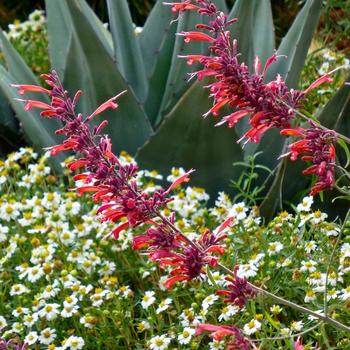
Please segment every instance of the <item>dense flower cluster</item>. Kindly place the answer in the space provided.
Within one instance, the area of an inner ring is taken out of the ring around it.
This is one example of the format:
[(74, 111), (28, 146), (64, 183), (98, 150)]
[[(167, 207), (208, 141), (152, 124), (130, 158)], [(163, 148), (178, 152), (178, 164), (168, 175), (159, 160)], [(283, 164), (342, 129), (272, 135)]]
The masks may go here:
[[(243, 308), (246, 304), (247, 300), (253, 298), (256, 293), (248, 283), (246, 278), (240, 278), (235, 275), (235, 277), (225, 277), (228, 282), (227, 286), (227, 290), (219, 290), (216, 292), (217, 294), (225, 297), (224, 300), (225, 302), (234, 304), (240, 308)], [(237, 270), (236, 268), (235, 274), (237, 274)]]
[[(234, 126), (243, 117), (250, 115), (249, 123), (252, 128), (243, 136), (250, 141), (259, 142), (262, 134), (272, 127), (289, 127), (293, 114), (293, 108), (299, 108), (304, 97), (304, 92), (288, 89), (281, 76), (268, 83), (264, 83), (264, 76), (270, 64), (278, 59), (275, 54), (268, 59), (262, 71), (261, 64), (257, 56), (254, 63), (254, 74), (250, 74), (248, 66), (244, 63), (239, 62), (239, 53), (237, 49), (237, 41), (232, 39), (228, 27), (236, 21), (236, 19), (229, 20), (225, 14), (218, 11), (215, 5), (210, 0), (197, 0), (198, 6), (190, 7), (190, 1), (187, 5), (172, 4), (173, 8), (180, 11), (193, 10), (210, 17), (209, 25), (197, 24), (196, 28), (208, 30), (210, 34), (195, 31), (178, 33), (184, 37), (187, 43), (193, 40), (204, 41), (210, 43), (211, 56), (193, 55), (185, 56), (189, 64), (198, 61), (205, 68), (192, 74), (200, 80), (207, 76), (214, 76), (215, 82), (209, 85), (211, 95), (214, 99), (214, 105), (208, 113), (218, 116), (220, 109), (226, 105), (237, 109), (237, 111), (225, 117), (217, 125), (227, 123), (229, 127)], [(280, 102), (285, 102), (288, 106)]]
[[(209, 25), (197, 24), (196, 28), (207, 30), (209, 34), (198, 31), (182, 32), (177, 34), (183, 36), (186, 43), (195, 40), (209, 43), (210, 56), (198, 55), (191, 55), (185, 56), (189, 65), (197, 61), (203, 66), (202, 70), (192, 73), (192, 77), (196, 76), (199, 81), (208, 76), (213, 76), (215, 81), (208, 86), (214, 101), (214, 105), (205, 115), (211, 114), (217, 118), (223, 106), (228, 105), (236, 111), (224, 117), (215, 125), (221, 125), (227, 123), (228, 127), (232, 127), (241, 119), (249, 115), (249, 124), (251, 128), (245, 133), (241, 139), (258, 143), (265, 132), (272, 128), (291, 128), (295, 110), (302, 106), (306, 95), (322, 83), (332, 81), (329, 72), (323, 75), (303, 91), (289, 89), (281, 76), (277, 75), (276, 79), (267, 83), (264, 82), (266, 72), (270, 65), (280, 57), (275, 54), (268, 58), (263, 68), (258, 56), (254, 62), (254, 73), (250, 73), (247, 65), (239, 60), (240, 55), (237, 49), (237, 41), (232, 39), (228, 27), (236, 21), (236, 19), (229, 20), (227, 16), (218, 10), (211, 0), (189, 0), (182, 3), (166, 3), (172, 6), (172, 11), (181, 11), (194, 10), (209, 17)], [(324, 190), (332, 188), (334, 175), (334, 159), (325, 159), (321, 160), (313, 158), (315, 169), (321, 170), (319, 165), (320, 161), (327, 168), (326, 179), (323, 174), (311, 192), (312, 195)], [(319, 134), (316, 126), (312, 125), (309, 134)], [(332, 143), (337, 142), (334, 137)], [(310, 173), (308, 168), (305, 173)]]
[(337, 137), (336, 133), (330, 130), (325, 130), (312, 123), (311, 128), (307, 129), (298, 128), (290, 129), (285, 129), (281, 131), (281, 135), (295, 136), (303, 138), (289, 145), (290, 152), (286, 154), (289, 155), (291, 160), (296, 160), (300, 154), (302, 155), (301, 159), (305, 161), (309, 161), (313, 164), (302, 172), (306, 175), (314, 174), (318, 179), (311, 190), (311, 195), (314, 195), (326, 189), (332, 188), (335, 182), (334, 175), (335, 162), (336, 154), (334, 145), (337, 141)]
[(64, 126), (55, 133), (67, 136), (62, 144), (52, 146), (48, 148), (52, 155), (56, 155), (63, 151), (71, 150), (82, 156), (68, 164), (69, 169), (73, 171), (79, 169), (86, 171), (73, 176), (73, 180), (80, 183), (76, 188), (78, 195), (88, 192), (93, 192), (92, 200), (102, 203), (97, 212), (103, 222), (109, 222), (113, 223), (125, 220), (110, 232), (117, 239), (122, 231), (144, 224), (154, 225), (142, 238), (136, 238), (134, 242), (134, 248), (149, 246), (151, 259), (158, 262), (161, 268), (173, 267), (164, 283), (165, 288), (171, 288), (177, 281), (190, 281), (206, 274), (205, 266), (215, 267), (218, 263), (218, 259), (212, 254), (224, 254), (225, 248), (219, 243), (227, 236), (221, 232), (232, 223), (233, 218), (229, 217), (217, 229), (215, 234), (208, 229), (197, 239), (189, 239), (172, 224), (172, 216), (165, 217), (160, 212), (170, 200), (168, 194), (182, 183), (189, 181), (189, 175), (193, 170), (184, 173), (175, 179), (167, 190), (160, 188), (150, 192), (140, 187), (137, 181), (137, 166), (133, 164), (123, 164), (112, 151), (112, 146), (108, 136), (103, 136), (99, 133), (109, 123), (105, 120), (91, 131), (89, 123), (92, 118), (109, 108), (115, 109), (119, 106), (115, 101), (119, 95), (113, 97), (101, 105), (90, 115), (85, 118), (80, 114), (76, 114), (75, 107), (80, 96), (79, 90), (72, 100), (63, 87), (55, 71), (42, 76), (51, 89), (30, 85), (14, 85), (18, 90), (19, 94), (23, 95), (28, 92), (38, 92), (46, 94), (52, 99), (50, 104), (35, 100), (23, 100), (26, 110), (37, 108), (42, 110), (41, 116), (47, 118), (54, 118), (60, 120)]
[(167, 191), (157, 190), (151, 194), (141, 191), (137, 185), (136, 178), (138, 167), (133, 164), (122, 164), (118, 158), (112, 153), (112, 146), (109, 138), (100, 134), (102, 130), (109, 122), (104, 121), (92, 131), (90, 130), (89, 121), (97, 115), (109, 108), (115, 109), (118, 105), (114, 102), (118, 95), (110, 99), (99, 107), (89, 116), (83, 120), (82, 114), (76, 115), (75, 110), (80, 94), (78, 91), (72, 100), (63, 88), (56, 73), (43, 75), (47, 84), (53, 89), (49, 90), (37, 86), (25, 85), (16, 85), (21, 95), (29, 91), (42, 92), (49, 95), (51, 99), (51, 105), (38, 101), (32, 100), (26, 100), (25, 109), (37, 108), (42, 109), (41, 115), (42, 117), (59, 119), (65, 127), (55, 132), (67, 136), (63, 143), (49, 148), (52, 155), (56, 155), (61, 152), (71, 150), (83, 156), (79, 159), (72, 161), (68, 166), (71, 170), (84, 169), (85, 173), (78, 174), (72, 179), (84, 183), (76, 188), (79, 195), (88, 192), (93, 193), (94, 201), (104, 203), (97, 211), (103, 221), (116, 222), (124, 218), (128, 219), (112, 231), (113, 237), (118, 238), (120, 231), (128, 227), (134, 227), (145, 222), (155, 216), (158, 209), (163, 207), (170, 200), (166, 198), (171, 188)]
[[(113, 223), (98, 222), (95, 217), (98, 206), (84, 197), (77, 197), (75, 193), (63, 191), (64, 183), (51, 173), (47, 156), (41, 157), (28, 148), (9, 155), (0, 165), (0, 288), (2, 302), (0, 306), (0, 327), (4, 327), (1, 336), (6, 342), (12, 338), (13, 344), (28, 342), (30, 349), (92, 349), (98, 346), (105, 349), (142, 348), (161, 350), (176, 348), (183, 350), (190, 348), (209, 350), (224, 349), (227, 344), (238, 340), (238, 334), (228, 334), (220, 340), (214, 337), (194, 336), (200, 324), (226, 328), (239, 327), (244, 338), (254, 339), (257, 349), (265, 337), (283, 336), (286, 340), (269, 341), (267, 345), (270, 350), (289, 347), (291, 337), (317, 324), (316, 320), (305, 317), (297, 318), (281, 305), (273, 305), (268, 299), (263, 304), (251, 298), (242, 309), (230, 302), (226, 303), (216, 293), (217, 289), (231, 291), (230, 283), (223, 272), (213, 270), (211, 280), (205, 275), (188, 283), (186, 287), (180, 282), (169, 290), (164, 290), (163, 282), (168, 279), (167, 269), (159, 269), (153, 261), (135, 253), (131, 248), (137, 238), (145, 235), (142, 227), (128, 228), (120, 233), (120, 239), (107, 241), (102, 238), (111, 230)], [(331, 253), (335, 239), (340, 230), (339, 225), (326, 221), (326, 214), (319, 211), (312, 211), (312, 197), (307, 197), (298, 205), (296, 214), (282, 212), (265, 227), (257, 213), (243, 202), (235, 203), (224, 193), (220, 193), (213, 208), (206, 207), (208, 196), (204, 190), (196, 187), (186, 187), (175, 191), (172, 201), (168, 205), (174, 213), (171, 222), (190, 238), (198, 242), (208, 227), (218, 235), (217, 226), (233, 213), (241, 214), (225, 228), (225, 252), (220, 257), (220, 261), (230, 266), (233, 255), (238, 266), (237, 277), (258, 283), (262, 281), (269, 290), (288, 291), (293, 299), (318, 311), (323, 307), (325, 285), (328, 284), (327, 297), (330, 310), (336, 307), (340, 318), (346, 321), (347, 307), (350, 301), (350, 246), (348, 242), (341, 243), (326, 283), (326, 259)], [(163, 176), (153, 171), (141, 171), (137, 177), (138, 184), (149, 191), (157, 189), (155, 181)], [(348, 346), (347, 334), (340, 332), (332, 332), (330, 341), (335, 350)], [(317, 338), (321, 348), (326, 346), (316, 332), (303, 336), (303, 344), (312, 345)], [(182, 169), (174, 169), (168, 178), (170, 183), (186, 172)], [(124, 151), (119, 157), (121, 163), (135, 163)], [(153, 232), (148, 232), (148, 241), (157, 241)], [(168, 215), (169, 209), (164, 208), (161, 215)]]
[(48, 36), (44, 11), (40, 10), (35, 10), (29, 14), (28, 19), (22, 22), (16, 19), (13, 23), (8, 25), (8, 30), (3, 32), (7, 38), (20, 54), (25, 61), (35, 74), (39, 74), (48, 70), (50, 66), (48, 47)]

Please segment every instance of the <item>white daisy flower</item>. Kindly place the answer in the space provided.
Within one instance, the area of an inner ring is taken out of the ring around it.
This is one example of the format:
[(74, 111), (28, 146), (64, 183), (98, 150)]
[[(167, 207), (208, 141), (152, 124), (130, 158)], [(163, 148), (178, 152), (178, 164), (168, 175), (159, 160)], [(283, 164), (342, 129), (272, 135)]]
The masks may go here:
[(203, 310), (207, 311), (211, 305), (213, 305), (215, 301), (219, 299), (219, 296), (215, 294), (212, 294), (208, 296), (202, 301), (202, 306)]
[(10, 294), (11, 296), (24, 294), (29, 292), (29, 289), (25, 286), (22, 284), (15, 284), (11, 286)]
[(44, 271), (42, 267), (43, 266), (38, 265), (28, 268), (27, 275), (27, 277), (28, 281), (33, 283), (37, 282), (40, 278), (44, 276)]
[(191, 340), (196, 331), (195, 330), (194, 328), (187, 327), (185, 328), (184, 328), (182, 332), (177, 338), (180, 344), (189, 344), (189, 343)]
[(79, 350), (83, 348), (85, 344), (83, 338), (75, 336), (70, 336), (66, 341), (64, 344), (64, 348), (66, 349), (75, 350)]
[(168, 309), (172, 302), (172, 299), (170, 298), (165, 298), (167, 299), (163, 299), (160, 303), (157, 309), (156, 308), (156, 313), (158, 314)]
[(4, 317), (0, 315), (0, 331), (3, 327), (4, 329), (7, 325), (7, 322), (5, 318)]
[(268, 248), (268, 252), (269, 256), (271, 256), (280, 252), (284, 247), (284, 245), (282, 243), (278, 242), (270, 242)]
[(155, 292), (153, 291), (146, 291), (142, 299), (141, 304), (144, 309), (148, 309), (148, 307), (152, 305), (156, 300), (155, 296), (154, 298)]
[(341, 299), (345, 301), (350, 299), (350, 286), (345, 287), (347, 288), (342, 289), (341, 293), (342, 291), (342, 293), (340, 297)]
[(243, 328), (243, 332), (248, 335), (250, 335), (256, 332), (261, 329), (261, 324), (258, 320), (254, 319), (252, 319), (249, 323), (245, 324)]
[(37, 321), (38, 320), (38, 316), (37, 313), (32, 313), (34, 314), (28, 314), (23, 317), (23, 324), (28, 327), (32, 327)]
[(51, 320), (55, 319), (60, 312), (59, 309), (60, 305), (56, 303), (51, 303), (53, 304), (46, 304), (38, 313), (39, 317), (44, 318), (45, 318), (50, 321)]
[(307, 196), (303, 198), (301, 203), (298, 204), (296, 210), (298, 212), (309, 212), (313, 203), (313, 196)]
[(25, 343), (29, 345), (32, 345), (36, 343), (38, 339), (38, 335), (37, 332), (33, 331), (31, 332), (25, 337), (24, 342)]
[(54, 341), (57, 335), (56, 334), (56, 330), (51, 328), (46, 328), (40, 332), (39, 341), (41, 344), (48, 345)]
[(218, 317), (218, 322), (227, 321), (240, 310), (238, 306), (229, 304), (221, 309), (221, 313)]
[(304, 259), (301, 263), (302, 265), (300, 269), (300, 271), (305, 272), (305, 271), (309, 272), (313, 272), (316, 271), (316, 267), (314, 267), (318, 264), (314, 261), (312, 260), (304, 261)]
[(237, 220), (242, 220), (246, 218), (247, 216), (246, 211), (247, 213), (248, 209), (245, 204), (244, 202), (239, 202), (241, 203), (234, 204), (232, 208), (229, 212), (228, 216), (233, 217)]
[(303, 329), (304, 323), (301, 321), (293, 321), (290, 325), (290, 327), (289, 327), (292, 332), (294, 331), (295, 332), (299, 332)]
[(149, 344), (149, 348), (153, 350), (163, 350), (167, 349), (171, 341), (171, 338), (164, 336), (166, 335), (162, 335), (160, 336), (156, 336), (150, 339)]

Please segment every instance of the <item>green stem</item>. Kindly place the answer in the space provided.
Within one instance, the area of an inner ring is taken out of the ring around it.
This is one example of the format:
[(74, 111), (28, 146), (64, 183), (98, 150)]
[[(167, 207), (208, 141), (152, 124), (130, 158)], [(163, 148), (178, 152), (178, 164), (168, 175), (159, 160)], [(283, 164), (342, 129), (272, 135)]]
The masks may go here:
[[(308, 117), (299, 111), (295, 109), (290, 106), (285, 102), (281, 100), (278, 101), (280, 102), (289, 108), (302, 119), (306, 121), (315, 123), (316, 122), (312, 119)], [(325, 127), (319, 123), (317, 123), (317, 126), (321, 129), (326, 131), (330, 131), (335, 132), (337, 137), (340, 139), (344, 140), (347, 144), (350, 144), (350, 138), (347, 137), (337, 132), (326, 127)]]

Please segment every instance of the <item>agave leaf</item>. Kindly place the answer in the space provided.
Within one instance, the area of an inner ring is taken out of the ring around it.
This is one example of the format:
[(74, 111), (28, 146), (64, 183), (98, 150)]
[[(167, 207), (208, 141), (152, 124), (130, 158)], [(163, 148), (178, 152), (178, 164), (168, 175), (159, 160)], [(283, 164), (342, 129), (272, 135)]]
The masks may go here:
[[(14, 82), (14, 78), (8, 73), (4, 67), (0, 66), (0, 88), (6, 96), (22, 125), (23, 130), (25, 135), (39, 152), (44, 147), (48, 147), (56, 144), (59, 142), (58, 138), (52, 131), (48, 130), (42, 122), (42, 119), (37, 111), (32, 110), (28, 111), (24, 111), (23, 104), (14, 99), (18, 98), (17, 91), (10, 86)], [(59, 162), (63, 161), (64, 157), (62, 155), (54, 159), (54, 162), (56, 170), (60, 170)]]
[[(170, 29), (176, 30), (176, 23), (172, 22), (176, 19), (176, 14), (170, 10), (169, 6), (165, 6), (162, 0), (157, 0), (148, 17), (141, 32), (137, 37), (141, 49), (144, 65), (147, 72), (153, 71), (157, 65), (158, 55), (164, 44), (168, 36), (172, 37), (172, 42), (175, 42), (175, 35), (169, 32)], [(169, 53), (170, 57), (171, 53)]]
[(297, 16), (292, 25), (283, 39), (277, 51), (277, 55), (283, 55), (287, 56), (286, 58), (280, 57), (278, 61), (271, 65), (266, 75), (266, 81), (274, 80), (277, 74), (281, 74), (290, 88), (297, 88), (300, 77), (300, 74), (305, 62), (306, 57), (311, 43), (312, 38), (318, 22), (322, 5), (322, 0), (307, 0), (305, 4)]
[[(344, 84), (328, 102), (318, 115), (317, 118), (320, 122), (320, 123), (328, 128), (336, 130), (345, 135), (350, 135), (350, 122), (348, 117), (350, 112), (350, 86)], [(346, 81), (350, 83), (350, 75)]]
[(50, 0), (46, 0), (45, 3), (47, 17), (48, 37), (49, 51), (51, 63), (51, 67), (55, 69), (58, 73), (58, 74), (63, 76), (66, 63), (66, 59), (68, 47), (67, 43), (69, 42), (71, 35), (70, 16), (68, 9), (63, 1)]
[[(320, 112), (317, 117), (321, 124), (340, 133), (349, 137), (350, 133), (350, 122), (349, 118), (350, 112), (350, 85), (343, 85), (329, 101), (326, 105)], [(324, 199), (322, 203), (317, 197), (315, 205), (322, 210), (322, 209), (326, 209), (331, 218), (334, 218), (338, 216), (343, 217), (345, 216), (348, 206), (346, 201), (338, 199), (334, 201), (334, 198), (340, 195), (335, 189), (331, 192), (325, 193)], [(348, 155), (345, 149), (346, 145), (341, 146), (343, 147), (337, 147), (337, 155), (341, 165), (346, 166), (348, 159)], [(344, 179), (343, 184), (349, 185), (349, 183)], [(350, 75), (346, 80), (350, 82)]]
[(174, 21), (176, 14), (169, 10), (169, 6), (165, 6), (162, 0), (158, 0), (149, 15), (142, 31), (137, 38), (140, 45), (149, 86), (147, 98), (145, 102), (145, 110), (153, 126), (154, 125), (160, 106), (166, 84), (169, 71), (174, 47), (176, 30), (177, 26)]
[(229, 15), (229, 18), (237, 18), (237, 22), (231, 26), (231, 32), (232, 38), (237, 39), (238, 45), (238, 49), (241, 54), (241, 60), (247, 64), (250, 69), (252, 68), (255, 56), (258, 55), (261, 61), (265, 62), (268, 57), (272, 55), (275, 45), (274, 32), (271, 5), (269, 0), (252, 0), (248, 1), (244, 0), (237, 0)]
[(270, 0), (256, 0), (256, 6), (254, 10), (253, 23), (253, 34), (254, 38), (253, 42), (254, 48), (254, 55), (258, 55), (261, 61), (264, 62), (272, 55), (275, 47), (275, 37), (273, 20), (272, 13), (271, 4)]
[[(13, 133), (17, 134), (18, 132), (18, 124), (14, 115), (13, 111), (10, 106), (5, 94), (1, 91), (0, 92), (0, 122), (1, 128), (5, 128)], [(3, 131), (4, 130), (0, 130), (0, 135)]]
[(102, 116), (98, 116), (92, 120), (97, 124), (106, 118), (109, 122), (109, 126), (105, 129), (107, 134), (112, 138), (115, 151), (125, 150), (133, 154), (148, 139), (152, 129), (146, 116), (142, 108), (138, 103), (132, 91), (116, 68), (113, 59), (100, 41), (94, 29), (91, 24), (86, 18), (86, 13), (82, 11), (77, 0), (69, 0), (67, 3), (71, 15), (73, 27), (73, 32), (69, 52), (67, 59), (67, 66), (64, 80), (66, 88), (73, 93), (78, 89), (82, 88), (86, 96), (82, 97), (82, 106), (81, 110), (84, 115), (88, 115), (102, 103), (108, 99), (124, 90), (129, 90), (120, 99), (120, 106), (117, 110), (104, 112)]
[[(198, 64), (188, 65), (185, 59), (179, 59), (178, 55), (183, 56), (191, 54), (208, 54), (208, 43), (192, 42), (189, 44), (184, 43), (183, 36), (176, 36), (171, 64), (163, 97), (159, 113), (156, 120), (156, 125), (159, 125), (163, 118), (172, 108), (177, 102), (182, 95), (194, 81), (188, 82), (189, 73), (194, 71), (200, 67)], [(195, 27), (197, 23), (207, 23), (208, 18), (199, 14), (195, 11), (187, 11), (179, 15), (176, 33), (196, 30)], [(220, 0), (213, 0), (219, 10), (224, 11), (226, 6), (224, 1)]]
[(139, 151), (137, 155), (137, 161), (143, 167), (150, 169), (156, 169), (166, 174), (172, 166), (183, 167), (187, 169), (195, 167), (196, 171), (191, 177), (194, 185), (203, 186), (211, 195), (215, 196), (219, 190), (228, 190), (230, 180), (235, 179), (239, 176), (232, 165), (235, 161), (243, 161), (241, 147), (235, 143), (236, 135), (234, 129), (221, 129), (212, 127), (214, 123), (213, 118), (201, 119), (199, 116), (206, 112), (210, 107), (210, 102), (207, 98), (207, 91), (203, 88), (203, 84), (196, 82), (182, 97), (166, 117), (159, 129)]
[(108, 9), (110, 24), (114, 46), (114, 54), (119, 71), (121, 72), (125, 80), (129, 83), (139, 100), (143, 102), (146, 98), (148, 86), (141, 52), (139, 44), (137, 40), (128, 5), (126, 0), (107, 0)]
[(7, 145), (11, 146), (15, 146), (19, 136), (19, 126), (17, 121), (14, 115), (14, 113), (9, 104), (5, 94), (4, 94), (0, 88), (0, 137)]
[[(300, 73), (305, 61), (306, 56), (319, 18), (322, 2), (321, 0), (308, 0), (297, 16), (291, 27), (282, 41), (278, 49), (277, 54), (287, 56), (287, 58), (281, 58), (270, 67), (266, 75), (266, 80), (269, 81), (275, 78), (277, 74), (281, 74), (290, 88), (296, 88), (300, 77)], [(302, 161), (291, 162), (286, 158), (278, 168), (273, 182), (265, 200), (261, 204), (260, 209), (265, 216), (271, 218), (277, 208), (282, 206), (281, 199), (288, 200), (304, 189), (309, 180), (300, 173), (305, 166)], [(285, 150), (288, 141), (284, 141), (281, 136), (276, 134), (274, 138), (266, 139), (265, 137), (257, 150), (264, 150), (264, 153), (259, 157), (258, 162), (264, 163), (273, 161), (275, 159), (270, 156), (276, 152), (282, 153), (283, 147)]]
[[(47, 19), (49, 43), (49, 50), (52, 68), (54, 68), (63, 77), (66, 64), (66, 59), (68, 52), (70, 38), (72, 34), (72, 23), (71, 16), (65, 1), (45, 0), (47, 15)], [(80, 0), (79, 5), (88, 20), (93, 27), (99, 39), (103, 44), (106, 50), (112, 55), (113, 53), (113, 45), (111, 35), (99, 19), (94, 12), (84, 0)]]
[[(7, 39), (0, 29), (0, 43), (1, 47), (6, 63), (10, 76), (14, 79), (8, 83), (11, 84), (19, 83), (23, 84), (30, 84), (39, 85), (38, 80), (30, 69), (26, 64), (21, 56)], [(49, 120), (41, 118), (38, 118), (38, 122), (50, 133), (54, 134), (54, 131), (60, 127), (60, 122), (56, 120)], [(44, 102), (48, 102), (48, 97), (41, 94), (29, 93), (24, 97), (29, 98), (34, 98), (40, 100)], [(19, 97), (16, 93), (16, 90), (14, 97), (18, 98)], [(8, 95), (3, 87), (3, 91), (8, 97)], [(28, 135), (29, 131), (25, 130), (23, 131)], [(14, 91), (15, 89), (9, 86)], [(56, 137), (56, 142), (58, 140)]]

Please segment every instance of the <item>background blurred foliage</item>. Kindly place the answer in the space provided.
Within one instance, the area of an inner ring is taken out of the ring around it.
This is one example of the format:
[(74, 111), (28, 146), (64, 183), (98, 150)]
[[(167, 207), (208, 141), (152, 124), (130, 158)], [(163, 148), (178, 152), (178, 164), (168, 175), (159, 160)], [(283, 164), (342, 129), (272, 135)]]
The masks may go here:
[[(350, 19), (348, 15), (350, 12), (350, 0), (324, 0), (324, 8), (318, 30), (320, 40), (347, 55), (350, 55)], [(278, 44), (290, 26), (295, 17), (305, 2), (304, 0), (272, 0), (272, 8), (275, 27), (276, 43)], [(0, 26), (4, 29), (16, 19), (25, 20), (30, 12), (34, 9), (44, 9), (44, 0), (8, 0), (5, 2), (0, 2)], [(142, 26), (156, 0), (128, 0), (133, 20), (136, 25)], [(88, 0), (89, 4), (98, 15), (102, 21), (107, 22), (108, 18), (107, 8), (105, 0)], [(229, 8), (234, 4), (235, 0), (226, 0)]]

